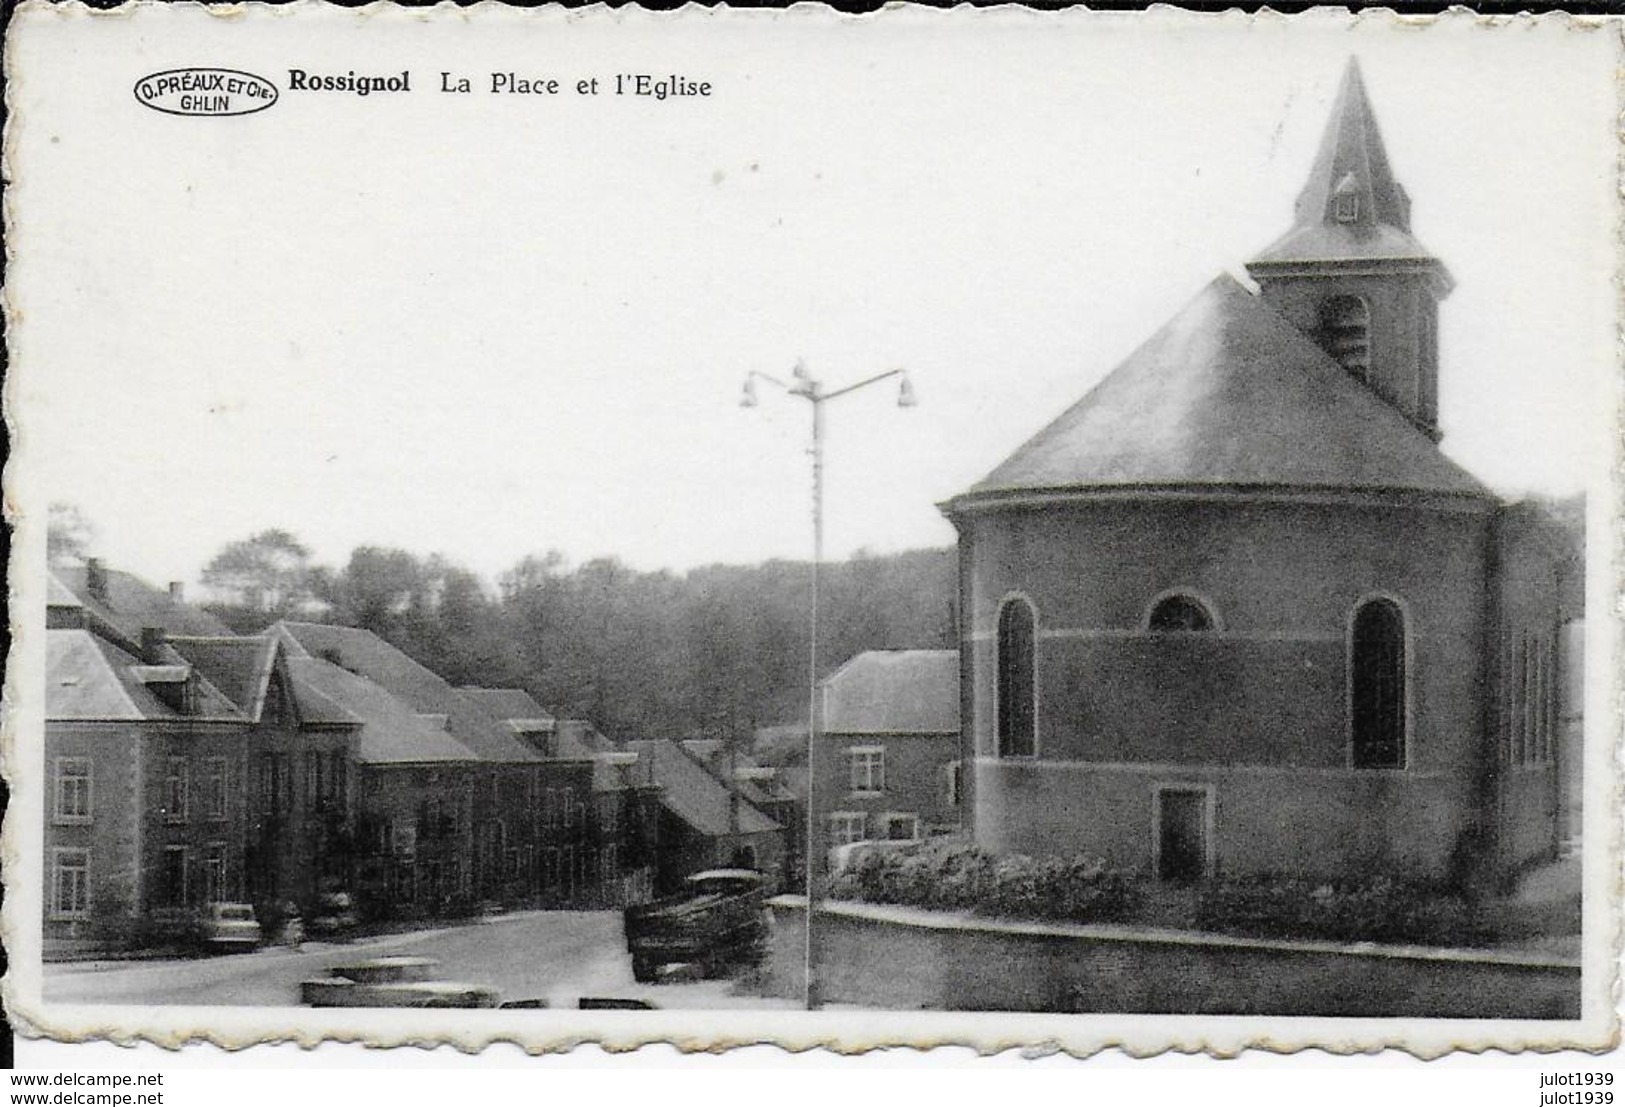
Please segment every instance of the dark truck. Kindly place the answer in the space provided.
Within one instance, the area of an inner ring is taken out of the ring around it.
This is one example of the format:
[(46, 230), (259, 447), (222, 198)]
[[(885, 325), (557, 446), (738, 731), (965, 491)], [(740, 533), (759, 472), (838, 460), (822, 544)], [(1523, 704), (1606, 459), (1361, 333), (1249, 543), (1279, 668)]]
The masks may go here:
[(662, 966), (675, 963), (694, 965), (706, 978), (720, 975), (731, 966), (757, 963), (765, 952), (767, 933), (765, 877), (760, 872), (744, 869), (715, 869), (686, 876), (682, 891), (646, 904), (626, 907), (623, 912), (626, 936), (635, 980), (641, 983), (653, 982)]

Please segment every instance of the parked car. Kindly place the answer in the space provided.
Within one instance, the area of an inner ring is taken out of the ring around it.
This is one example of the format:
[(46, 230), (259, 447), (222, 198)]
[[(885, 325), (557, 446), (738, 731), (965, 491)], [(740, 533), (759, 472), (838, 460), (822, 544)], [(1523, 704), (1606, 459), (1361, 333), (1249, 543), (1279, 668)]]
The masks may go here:
[(213, 902), (203, 905), (194, 925), (194, 938), (202, 949), (217, 952), (253, 950), (263, 942), (264, 934), (252, 905), (243, 903)]
[(336, 891), (319, 895), (306, 927), (307, 932), (312, 938), (340, 939), (352, 937), (360, 924), (352, 896), (348, 892)]
[(625, 907), (623, 914), (634, 979), (644, 983), (654, 981), (661, 967), (675, 962), (696, 966), (705, 977), (717, 976), (733, 965), (757, 963), (764, 953), (767, 934), (765, 876), (749, 869), (716, 869), (688, 875), (680, 892), (650, 903)]

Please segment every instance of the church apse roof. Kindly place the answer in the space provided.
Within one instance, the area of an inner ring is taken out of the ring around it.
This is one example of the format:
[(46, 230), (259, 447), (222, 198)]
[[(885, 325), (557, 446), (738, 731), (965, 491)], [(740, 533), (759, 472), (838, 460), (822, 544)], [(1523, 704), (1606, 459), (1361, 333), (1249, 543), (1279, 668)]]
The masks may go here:
[(1298, 490), (1411, 491), (1490, 500), (1492, 493), (1452, 461), (1395, 409), (1350, 376), (1287, 319), (1227, 274), (1213, 282), (1085, 397), (1019, 449), (967, 493), (944, 505), (950, 514), (971, 500), (1012, 493), (1101, 488), (1285, 486)]

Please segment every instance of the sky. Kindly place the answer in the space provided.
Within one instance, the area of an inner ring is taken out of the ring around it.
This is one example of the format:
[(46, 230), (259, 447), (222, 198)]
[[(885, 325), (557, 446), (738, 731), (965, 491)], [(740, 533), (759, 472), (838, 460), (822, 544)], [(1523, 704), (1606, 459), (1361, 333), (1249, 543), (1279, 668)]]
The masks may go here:
[[(901, 12), (847, 18), (820, 11), (573, 14), (521, 10), (434, 28), (414, 13), (332, 11), (242, 25), (179, 8), (68, 41), (55, 14), (39, 14), (15, 42), (9, 401), (16, 448), (7, 499), (40, 552), (46, 503), (72, 501), (96, 524), (99, 555), (152, 581), (191, 580), (223, 544), (273, 526), (293, 531), (328, 565), (363, 543), (442, 553), (491, 579), (530, 552), (615, 557), (644, 570), (810, 554), (809, 406), (764, 386), (758, 408), (737, 406), (748, 370), (786, 377), (799, 359), (829, 388), (905, 367), (920, 404), (901, 410), (887, 382), (828, 405), (826, 548), (831, 557), (952, 543), (937, 504), (968, 487), (1098, 381), (1220, 272), (1234, 273), (1287, 229), (1347, 59), (1358, 55), (1396, 174), (1413, 198), (1413, 230), (1456, 277), (1441, 317), (1443, 449), (1506, 494), (1576, 492), (1607, 473), (1614, 350), (1613, 39), (1552, 20), (1514, 25), (1312, 17)], [(283, 90), (271, 109), (234, 118), (186, 118), (149, 111), (130, 92), (143, 75), (193, 64), (262, 74)], [(576, 80), (666, 73), (712, 84), (710, 97), (574, 96)], [(411, 93), (367, 96), (289, 91), (291, 67), (314, 73), (412, 73)], [(491, 72), (558, 77), (567, 93), (549, 97), (490, 94)], [(439, 93), (441, 72), (470, 76), (473, 94)]]

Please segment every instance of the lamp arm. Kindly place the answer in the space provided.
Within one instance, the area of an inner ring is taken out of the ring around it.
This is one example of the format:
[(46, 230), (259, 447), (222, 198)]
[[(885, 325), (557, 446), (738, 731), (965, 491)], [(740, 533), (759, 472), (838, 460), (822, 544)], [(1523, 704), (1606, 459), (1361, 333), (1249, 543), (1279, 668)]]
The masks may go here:
[(786, 392), (792, 392), (795, 390), (783, 381), (767, 373), (755, 370), (749, 370), (747, 373), (747, 378), (759, 378), (767, 381), (775, 385)]
[(823, 394), (820, 399), (829, 400), (854, 391), (905, 372), (905, 370), (900, 368), (887, 371), (833, 391)]

